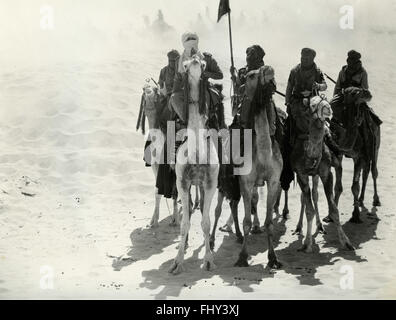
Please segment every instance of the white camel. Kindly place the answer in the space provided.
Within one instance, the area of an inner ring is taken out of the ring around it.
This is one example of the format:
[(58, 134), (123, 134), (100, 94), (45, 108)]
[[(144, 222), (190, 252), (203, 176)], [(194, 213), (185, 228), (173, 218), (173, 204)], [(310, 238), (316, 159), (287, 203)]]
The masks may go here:
[(188, 78), (188, 89), (189, 93), (188, 110), (187, 139), (180, 147), (177, 152), (175, 169), (176, 173), (176, 181), (179, 197), (181, 198), (182, 206), (181, 237), (177, 255), (169, 271), (170, 273), (177, 274), (183, 271), (183, 265), (186, 242), (190, 226), (190, 192), (191, 186), (198, 186), (200, 190), (202, 219), (201, 225), (204, 233), (205, 254), (203, 262), (202, 268), (208, 270), (215, 268), (213, 258), (213, 254), (210, 247), (210, 219), (209, 214), (211, 203), (217, 187), (219, 168), (217, 151), (212, 139), (202, 134), (206, 129), (205, 125), (207, 118), (207, 106), (205, 106), (205, 111), (200, 110), (200, 84), (201, 74), (204, 70), (207, 64), (197, 55), (193, 55), (191, 59), (183, 63), (184, 70), (187, 74)]

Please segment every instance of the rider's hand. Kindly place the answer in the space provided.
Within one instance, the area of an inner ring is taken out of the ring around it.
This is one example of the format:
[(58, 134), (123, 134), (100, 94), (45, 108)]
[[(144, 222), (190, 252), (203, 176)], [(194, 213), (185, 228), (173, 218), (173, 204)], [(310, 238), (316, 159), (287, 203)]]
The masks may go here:
[(201, 78), (205, 80), (209, 79), (210, 78), (208, 73), (205, 71), (203, 71), (201, 75)]
[(165, 85), (164, 87), (159, 89), (160, 93), (162, 96), (166, 96), (167, 95), (167, 91)]
[(320, 89), (320, 84), (316, 82), (315, 83), (314, 81), (313, 86), (314, 91), (316, 88), (316, 90)]

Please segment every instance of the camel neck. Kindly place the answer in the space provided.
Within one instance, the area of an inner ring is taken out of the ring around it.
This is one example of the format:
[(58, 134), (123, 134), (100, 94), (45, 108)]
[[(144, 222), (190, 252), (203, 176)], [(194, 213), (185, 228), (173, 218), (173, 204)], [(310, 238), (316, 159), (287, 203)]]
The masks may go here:
[(204, 116), (199, 113), (199, 103), (200, 94), (199, 87), (200, 87), (199, 83), (199, 79), (196, 79), (190, 76), (189, 81), (190, 91), (189, 89), (190, 100), (188, 106), (188, 128), (198, 133), (198, 129), (204, 129), (205, 127)]
[(258, 158), (261, 163), (268, 163), (267, 160), (272, 157), (272, 143), (270, 135), (269, 125), (266, 110), (261, 110), (259, 114), (255, 118), (255, 124), (254, 129), (256, 133), (256, 137), (257, 153)]

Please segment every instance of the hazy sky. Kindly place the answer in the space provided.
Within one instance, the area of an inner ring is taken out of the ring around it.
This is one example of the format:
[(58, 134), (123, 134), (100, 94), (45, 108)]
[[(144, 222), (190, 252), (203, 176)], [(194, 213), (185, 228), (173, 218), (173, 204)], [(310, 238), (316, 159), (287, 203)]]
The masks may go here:
[[(104, 45), (100, 50), (108, 49), (115, 38), (121, 31), (132, 36), (141, 35), (144, 14), (153, 20), (156, 16), (158, 9), (162, 9), (167, 22), (175, 27), (179, 33), (188, 28), (190, 23), (196, 20), (199, 12), (204, 16), (206, 7), (208, 7), (212, 20), (216, 18), (219, 0), (158, 0), (152, 1), (128, 0), (0, 0), (0, 58), (5, 59), (20, 57), (25, 59), (47, 55), (56, 56), (67, 51), (68, 56), (78, 56), (84, 46), (86, 51), (94, 48), (96, 42)], [(249, 32), (245, 32), (247, 38), (254, 36), (261, 42), (260, 35), (265, 31), (271, 30), (274, 35), (270, 42), (282, 41), (284, 36), (289, 37), (294, 32), (297, 38), (307, 37), (307, 44), (325, 36), (333, 35), (331, 42), (339, 31), (340, 8), (345, 4), (352, 5), (355, 10), (355, 31), (361, 35), (372, 28), (396, 29), (396, 0), (383, 0), (379, 1), (365, 0), (247, 0), (230, 0), (234, 29), (235, 33), (242, 32), (244, 26), (238, 25), (240, 14), (244, 13), (251, 28)], [(54, 29), (46, 32), (40, 28), (40, 9), (46, 5), (54, 9)], [(216, 28), (226, 36), (226, 18)], [(261, 22), (264, 15), (273, 20), (268, 24)], [(241, 43), (244, 39), (243, 34), (239, 38)], [(221, 47), (228, 42), (220, 42)], [(140, 49), (138, 44), (135, 49)], [(349, 41), (348, 37), (343, 41)]]

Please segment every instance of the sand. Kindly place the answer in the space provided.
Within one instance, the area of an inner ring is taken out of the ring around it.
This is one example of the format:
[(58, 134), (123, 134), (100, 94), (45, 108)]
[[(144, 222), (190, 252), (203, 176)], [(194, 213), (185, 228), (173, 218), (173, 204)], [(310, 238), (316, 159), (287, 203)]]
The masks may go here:
[[(382, 207), (371, 207), (373, 192), (371, 177), (367, 187), (365, 206), (362, 210), (362, 225), (348, 223), (353, 207), (351, 190), (353, 164), (351, 159), (344, 160), (344, 189), (339, 206), (342, 224), (356, 250), (352, 252), (341, 250), (333, 225), (325, 225), (328, 234), (316, 236), (313, 254), (297, 252), (304, 238), (292, 234), (298, 220), (300, 192), (298, 186), (292, 188), (290, 194), (290, 221), (274, 216), (276, 250), (284, 268), (275, 271), (267, 269), (267, 243), (265, 234), (249, 236), (249, 268), (234, 268), (241, 246), (235, 242), (235, 235), (217, 232), (215, 251), (216, 270), (209, 272), (200, 269), (204, 248), (199, 212), (194, 213), (185, 263), (186, 271), (176, 276), (168, 273), (179, 239), (179, 228), (169, 226), (170, 218), (166, 202), (161, 202), (160, 225), (157, 229), (147, 228), (154, 208), (154, 178), (151, 170), (143, 165), (144, 136), (135, 131), (138, 108), (144, 80), (150, 75), (156, 78), (165, 62), (163, 51), (150, 50), (138, 52), (132, 50), (93, 61), (82, 59), (64, 61), (60, 58), (53, 61), (32, 64), (28, 62), (2, 65), (0, 78), (0, 299), (232, 299), (396, 299), (396, 220), (394, 208), (396, 147), (394, 137), (396, 118), (394, 82), (394, 42), (388, 37), (395, 37), (385, 32), (380, 35), (362, 36), (364, 41), (340, 44), (339, 48), (324, 43), (318, 57), (323, 67), (335, 76), (344, 63), (346, 50), (358, 43), (365, 53), (365, 60), (374, 97), (372, 105), (384, 121), (379, 162), (379, 191)], [(276, 70), (280, 90), (284, 90), (289, 70), (298, 60), (298, 49), (304, 45), (298, 42), (292, 51), (272, 53), (269, 48), (268, 61)], [(212, 50), (224, 72), (229, 68), (228, 47), (218, 46)], [(265, 208), (265, 190), (260, 190), (259, 217), (263, 223)], [(328, 214), (322, 186), (319, 205), (321, 218)], [(236, 45), (236, 59), (239, 67), (244, 59), (243, 44)], [(379, 43), (388, 48), (378, 61), (376, 50), (371, 48)], [(225, 202), (219, 226), (224, 224), (230, 213), (229, 206)], [(352, 272), (349, 289), (341, 285), (345, 280), (345, 270)], [(224, 82), (228, 93), (229, 79), (228, 74)], [(227, 121), (231, 120), (227, 98)], [(329, 84), (328, 97), (334, 88)], [(283, 102), (277, 97), (277, 105), (282, 106)], [(244, 208), (240, 205), (240, 217)], [(286, 64), (282, 59), (289, 56)]]

